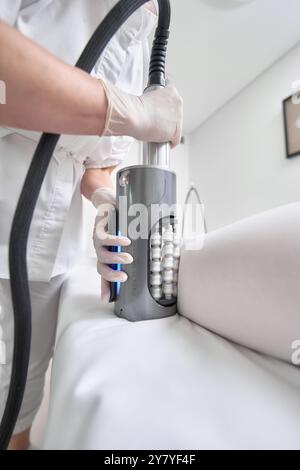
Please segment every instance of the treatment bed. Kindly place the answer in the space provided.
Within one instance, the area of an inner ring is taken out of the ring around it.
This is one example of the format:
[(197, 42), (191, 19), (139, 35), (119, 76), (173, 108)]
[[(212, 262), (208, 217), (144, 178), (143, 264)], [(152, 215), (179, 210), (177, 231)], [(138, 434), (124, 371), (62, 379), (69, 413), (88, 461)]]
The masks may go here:
[(75, 269), (65, 284), (61, 295), (60, 314), (52, 377), (49, 417), (44, 444), (44, 449), (212, 449), (300, 449), (300, 369), (295, 366), (240, 346), (221, 337), (178, 315), (167, 319), (137, 323), (131, 323), (115, 317), (111, 307), (100, 303), (100, 280), (95, 268), (95, 260), (91, 260)]

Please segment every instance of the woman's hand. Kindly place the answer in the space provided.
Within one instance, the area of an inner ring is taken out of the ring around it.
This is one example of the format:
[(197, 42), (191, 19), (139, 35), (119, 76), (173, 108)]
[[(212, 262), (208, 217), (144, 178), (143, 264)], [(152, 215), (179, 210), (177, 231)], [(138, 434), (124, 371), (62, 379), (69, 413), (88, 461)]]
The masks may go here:
[(172, 147), (176, 147), (180, 142), (182, 130), (183, 114), (183, 101), (176, 88), (172, 85), (145, 93), (141, 96), (131, 95), (106, 82), (101, 81), (106, 93), (108, 104), (108, 110), (103, 135), (108, 136), (119, 136), (124, 135), (131, 136), (141, 141), (162, 143), (165, 142), (170, 142)]
[(173, 147), (179, 144), (182, 130), (183, 108), (182, 99), (174, 86), (170, 86), (138, 96), (128, 94), (111, 84), (105, 83), (76, 68), (66, 64), (0, 20), (0, 77), (7, 85), (6, 104), (0, 107), (0, 125), (53, 133), (66, 134), (120, 136), (130, 136), (142, 141), (157, 142), (171, 142)]
[(112, 269), (110, 265), (118, 264), (122, 265), (131, 264), (133, 260), (132, 256), (126, 252), (118, 253), (110, 251), (110, 248), (119, 246), (124, 248), (129, 246), (131, 243), (128, 238), (114, 235), (108, 233), (107, 226), (109, 213), (114, 209), (116, 204), (114, 192), (109, 188), (101, 187), (94, 192), (91, 198), (92, 202), (98, 211), (95, 222), (93, 239), (98, 261), (97, 265), (97, 269), (102, 278), (101, 296), (103, 300), (108, 300), (110, 291), (109, 284), (111, 282), (119, 282), (124, 283), (127, 279), (126, 273)]

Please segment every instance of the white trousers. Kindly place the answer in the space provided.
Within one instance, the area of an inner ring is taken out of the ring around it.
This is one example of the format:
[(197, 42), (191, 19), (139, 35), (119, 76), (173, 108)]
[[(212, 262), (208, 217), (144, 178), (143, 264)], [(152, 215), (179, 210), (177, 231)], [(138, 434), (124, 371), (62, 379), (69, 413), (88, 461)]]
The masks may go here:
[[(17, 424), (14, 433), (21, 433), (30, 427), (39, 408), (43, 397), (44, 384), (45, 376), (53, 351), (57, 321), (58, 308), (61, 286), (66, 276), (57, 276), (49, 282), (30, 282), (32, 313), (32, 337), (31, 352), (28, 379), (24, 399)], [(10, 291), (10, 284), (8, 279), (0, 279), (0, 335), (1, 345), (0, 378), (0, 417), (2, 416), (7, 395), (10, 378), (13, 347), (13, 329), (14, 325)]]
[(180, 264), (178, 294), (178, 307), (179, 313), (198, 324), (235, 342), (256, 350), (290, 362), (300, 336), (300, 201), (268, 211), (240, 221), (222, 229), (210, 233), (205, 237), (203, 249), (196, 251), (183, 251)]

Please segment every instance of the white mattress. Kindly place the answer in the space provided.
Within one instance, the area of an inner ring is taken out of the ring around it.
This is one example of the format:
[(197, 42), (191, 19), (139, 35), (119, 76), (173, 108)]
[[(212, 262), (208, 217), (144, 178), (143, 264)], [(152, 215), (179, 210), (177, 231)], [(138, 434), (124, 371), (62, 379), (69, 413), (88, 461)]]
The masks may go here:
[(100, 300), (100, 280), (92, 263), (75, 270), (65, 286), (62, 295), (57, 343), (54, 360), (49, 418), (44, 449), (171, 449), (300, 449), (300, 372), (299, 368), (259, 354), (234, 344), (179, 316), (161, 320), (133, 324), (114, 317), (111, 307), (103, 306)]

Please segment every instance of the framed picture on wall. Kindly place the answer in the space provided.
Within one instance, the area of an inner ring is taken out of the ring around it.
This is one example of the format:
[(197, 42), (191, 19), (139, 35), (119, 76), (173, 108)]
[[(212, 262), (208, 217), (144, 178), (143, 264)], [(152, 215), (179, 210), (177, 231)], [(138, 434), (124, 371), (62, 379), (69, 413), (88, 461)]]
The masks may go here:
[(300, 91), (284, 100), (283, 102), (284, 120), (285, 130), (286, 150), (287, 158), (291, 158), (293, 157), (300, 156)]

